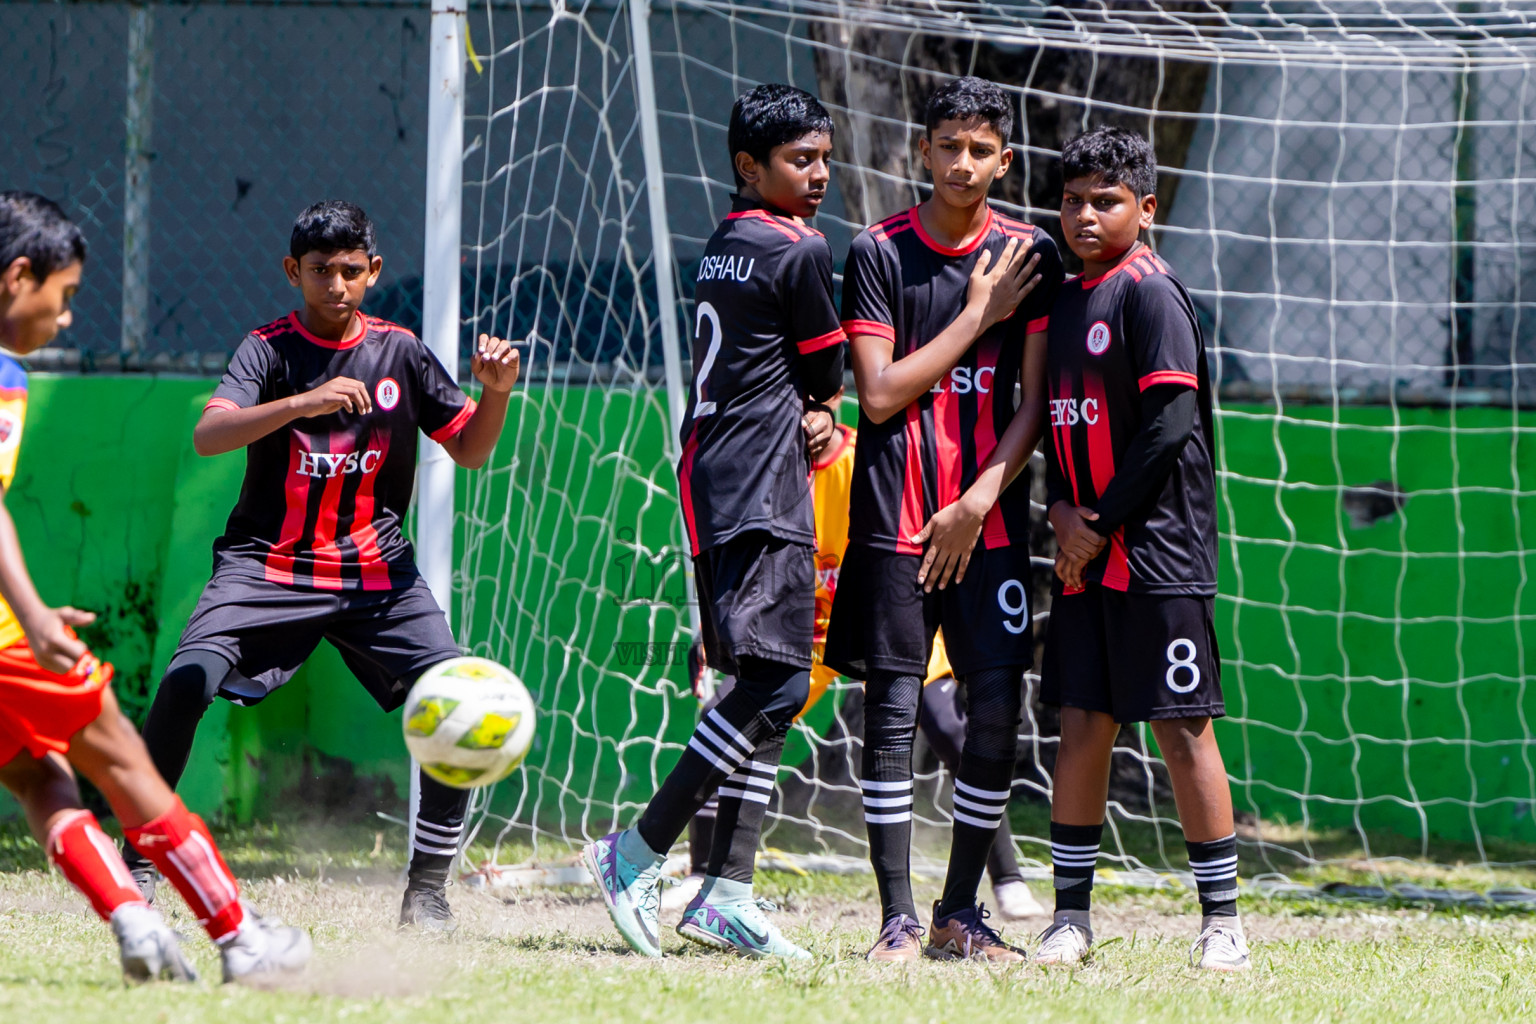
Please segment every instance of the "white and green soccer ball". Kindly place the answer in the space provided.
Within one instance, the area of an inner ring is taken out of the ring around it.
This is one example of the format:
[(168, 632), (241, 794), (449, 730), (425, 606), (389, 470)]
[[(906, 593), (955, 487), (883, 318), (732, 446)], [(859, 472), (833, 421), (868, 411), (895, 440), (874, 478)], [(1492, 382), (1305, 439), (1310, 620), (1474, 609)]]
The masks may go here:
[(459, 657), (435, 665), (420, 677), (408, 695), (403, 714), (404, 740), (411, 754), (429, 776), (449, 786), (467, 789), (490, 785), (506, 777), (524, 760), (532, 744), (536, 725), (536, 706), (522, 681), (506, 667), (482, 657)]

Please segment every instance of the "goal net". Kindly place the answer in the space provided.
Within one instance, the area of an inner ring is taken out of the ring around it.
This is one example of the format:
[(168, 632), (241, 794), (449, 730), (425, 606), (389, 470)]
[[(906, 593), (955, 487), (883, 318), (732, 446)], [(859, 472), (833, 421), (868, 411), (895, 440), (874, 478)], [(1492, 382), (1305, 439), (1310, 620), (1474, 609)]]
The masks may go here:
[[(576, 842), (632, 820), (681, 751), (698, 713), (683, 667), (694, 615), (673, 472), (677, 402), (667, 386), (668, 332), (681, 336), (680, 380), (686, 381), (696, 263), (731, 190), (724, 131), (732, 98), (758, 82), (787, 81), (818, 93), (838, 123), (832, 194), (818, 219), (840, 264), (856, 231), (924, 195), (915, 144), (927, 92), (949, 77), (973, 72), (1001, 83), (1020, 103), (1016, 168), (995, 192), (999, 206), (1055, 231), (1062, 141), (1100, 122), (1133, 126), (1153, 138), (1161, 165), (1155, 246), (1189, 286), (1203, 321), (1217, 394), (1221, 583), (1217, 612), (1229, 716), (1217, 726), (1236, 798), (1245, 879), (1321, 878), (1381, 884), (1411, 877), (1401, 861), (1476, 865), (1486, 885), (1512, 879), (1498, 869), (1536, 860), (1536, 691), (1527, 682), (1536, 600), (1523, 524), (1536, 492), (1530, 401), (1536, 352), (1536, 30), (1530, 4), (1337, 2), (915, 2), (911, 0), (674, 0), (634, 12), (627, 1), (481, 2), (471, 8), (464, 166), (465, 330), (534, 338), (527, 382), (493, 469), (461, 479), (456, 620), (467, 645), (519, 671), (543, 708), (536, 747), (519, 773), (476, 800), (476, 843), (498, 863), (559, 860)], [(794, 730), (764, 839), (769, 847), (853, 863), (866, 852), (857, 791), (861, 688), (839, 683)], [(1148, 731), (1130, 728), (1116, 752), (1104, 863), (1145, 880), (1182, 871), (1184, 851), (1167, 777)], [(1023, 863), (1044, 872), (1056, 722), (1030, 678), (1011, 818)], [(933, 863), (945, 855), (949, 780), (920, 743), (919, 851)], [(1036, 528), (1037, 627), (1048, 609), (1049, 530)], [(659, 165), (665, 212), (651, 201)], [(657, 263), (661, 237), (675, 258)]]

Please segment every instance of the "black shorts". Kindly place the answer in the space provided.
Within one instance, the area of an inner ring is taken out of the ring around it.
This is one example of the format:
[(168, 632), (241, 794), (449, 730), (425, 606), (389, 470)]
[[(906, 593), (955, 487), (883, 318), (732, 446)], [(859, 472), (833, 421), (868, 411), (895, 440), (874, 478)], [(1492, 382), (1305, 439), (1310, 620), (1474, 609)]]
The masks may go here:
[(854, 679), (867, 679), (871, 670), (926, 676), (934, 632), (942, 625), (949, 660), (957, 678), (982, 670), (1005, 667), (1027, 667), (1033, 663), (1033, 634), (1030, 609), (1030, 562), (1027, 546), (1017, 545), (989, 550), (977, 545), (962, 581), (925, 594), (916, 581), (922, 556), (901, 554), (861, 544), (849, 544), (840, 568), (829, 624), (824, 661), (831, 668)]
[(416, 678), (430, 666), (461, 655), (445, 617), (425, 582), (418, 578), (408, 586), (388, 591), (323, 591), (274, 583), (258, 577), (227, 572), (215, 574), (205, 588), (179, 643), (178, 652), (198, 650), (215, 652), (229, 659), (235, 667), (219, 694), (242, 706), (255, 704), (288, 681), (324, 638), (335, 646), (349, 668), (385, 712), (400, 707)]
[(805, 668), (811, 667), (815, 603), (814, 549), (807, 544), (786, 540), (755, 529), (702, 552), (694, 559), (695, 579), (706, 659), (710, 667), (727, 675), (739, 675), (737, 658), (754, 657)]
[(1041, 702), (1110, 714), (1120, 724), (1175, 718), (1222, 717), (1225, 713), (1220, 681), (1220, 658), (1213, 621), (1213, 596), (1130, 594), (1089, 582), (1082, 593), (1054, 596), (1046, 636), (1041, 679)]

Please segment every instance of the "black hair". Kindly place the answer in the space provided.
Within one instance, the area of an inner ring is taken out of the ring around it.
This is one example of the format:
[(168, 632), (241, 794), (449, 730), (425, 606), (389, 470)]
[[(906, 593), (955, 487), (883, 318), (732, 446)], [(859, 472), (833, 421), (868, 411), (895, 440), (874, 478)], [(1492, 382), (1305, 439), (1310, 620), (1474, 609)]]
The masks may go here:
[(1157, 173), (1156, 159), (1152, 145), (1139, 132), (1114, 126), (1102, 126), (1076, 136), (1064, 145), (1061, 155), (1064, 182), (1085, 177), (1097, 177), (1107, 185), (1125, 185), (1134, 192), (1138, 200), (1155, 193)]
[(805, 91), (788, 85), (773, 83), (757, 86), (739, 97), (732, 106), (727, 139), (733, 173), (738, 190), (744, 183), (735, 169), (736, 153), (746, 152), (759, 162), (765, 162), (774, 148), (813, 134), (834, 135), (832, 118), (816, 97)]
[(29, 259), (33, 276), (40, 282), (56, 271), (76, 262), (83, 263), (88, 252), (82, 232), (55, 202), (39, 195), (23, 191), (0, 191), (0, 271), (22, 257)]
[(925, 128), (930, 137), (942, 121), (950, 120), (967, 122), (980, 118), (998, 133), (1005, 147), (1010, 143), (1014, 124), (1014, 106), (1009, 96), (997, 84), (975, 76), (964, 76), (943, 84), (930, 97), (925, 108)]
[(376, 255), (376, 238), (374, 226), (363, 209), (355, 204), (339, 200), (326, 200), (312, 205), (299, 214), (294, 223), (290, 241), (290, 255), (297, 260), (312, 251), (329, 253), (347, 250), (364, 250), (370, 258)]

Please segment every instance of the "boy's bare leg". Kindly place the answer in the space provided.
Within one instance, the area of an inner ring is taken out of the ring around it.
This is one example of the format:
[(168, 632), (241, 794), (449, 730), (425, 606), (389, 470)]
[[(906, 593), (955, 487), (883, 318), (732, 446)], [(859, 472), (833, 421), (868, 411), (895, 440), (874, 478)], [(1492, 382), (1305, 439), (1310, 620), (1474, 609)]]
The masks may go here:
[(1194, 842), (1208, 842), (1234, 834), (1234, 821), (1230, 787), (1221, 752), (1216, 742), (1211, 718), (1203, 718), (1161, 720), (1150, 723), (1164, 761), (1168, 768), (1180, 821), (1187, 840)]
[(120, 710), (114, 695), (109, 690), (104, 694), (102, 714), (72, 738), (69, 761), (100, 790), (125, 830), (138, 828), (170, 811), (176, 802), (175, 794), (157, 772), (140, 736)]
[(1113, 748), (1120, 727), (1109, 714), (1070, 707), (1061, 708), (1061, 740), (1054, 774), (1050, 832), (1056, 900), (1052, 926), (1047, 930), (1033, 960), (1043, 964), (1076, 964), (1087, 959), (1093, 939), (1089, 918), (1093, 880), (1103, 829)]
[(0, 769), (0, 784), (13, 794), (24, 810), (30, 831), (40, 845), (45, 845), (50, 832), (63, 816), (81, 808), (81, 800), (73, 774), (62, 756), (53, 753), (39, 759), (24, 750)]
[(1202, 927), (1190, 957), (1204, 968), (1227, 971), (1247, 969), (1250, 958), (1237, 913), (1237, 853), (1230, 787), (1210, 717), (1154, 721), (1150, 724), (1169, 772), (1202, 910)]
[(1077, 826), (1097, 826), (1102, 824), (1106, 807), (1112, 750), (1120, 727), (1109, 714), (1063, 706), (1061, 713), (1059, 749), (1053, 779), (1052, 822)]

